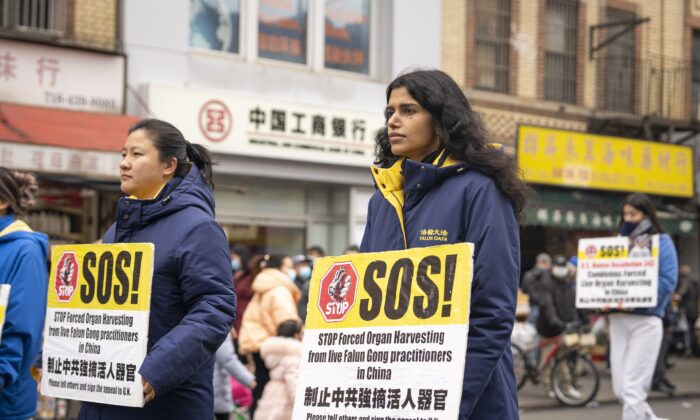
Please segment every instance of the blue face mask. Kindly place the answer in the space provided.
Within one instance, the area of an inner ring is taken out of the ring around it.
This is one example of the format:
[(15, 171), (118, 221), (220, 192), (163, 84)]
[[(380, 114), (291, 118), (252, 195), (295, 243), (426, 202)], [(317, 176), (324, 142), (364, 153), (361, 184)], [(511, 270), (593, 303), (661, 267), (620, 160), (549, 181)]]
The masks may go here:
[(291, 269), (287, 271), (287, 274), (289, 278), (292, 282), (294, 282), (296, 278), (296, 271), (292, 269)]
[(302, 266), (304, 267), (301, 267), (298, 275), (300, 279), (305, 281), (306, 280), (310, 279), (312, 272), (312, 271), (311, 267), (307, 266)]
[(241, 270), (241, 261), (238, 259), (232, 259), (231, 262), (231, 267), (233, 271), (237, 271)]

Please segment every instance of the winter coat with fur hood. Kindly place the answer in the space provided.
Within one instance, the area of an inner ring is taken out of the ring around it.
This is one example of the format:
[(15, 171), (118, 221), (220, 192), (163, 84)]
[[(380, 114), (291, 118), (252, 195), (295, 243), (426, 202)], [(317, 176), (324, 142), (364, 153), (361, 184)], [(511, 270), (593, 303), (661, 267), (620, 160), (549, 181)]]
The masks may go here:
[(302, 349), (302, 342), (293, 338), (279, 337), (275, 336), (267, 339), (262, 345), (260, 350), (261, 356), (270, 371), (270, 380), (266, 385), (254, 415), (254, 420), (286, 420), (291, 419)]
[(239, 351), (244, 354), (258, 353), (263, 342), (268, 338), (276, 335), (279, 324), (290, 319), (299, 319), (297, 304), (300, 298), (300, 291), (290, 279), (282, 271), (275, 269), (263, 269), (254, 280), (252, 286), (254, 294), (244, 313), (241, 328), (239, 334)]

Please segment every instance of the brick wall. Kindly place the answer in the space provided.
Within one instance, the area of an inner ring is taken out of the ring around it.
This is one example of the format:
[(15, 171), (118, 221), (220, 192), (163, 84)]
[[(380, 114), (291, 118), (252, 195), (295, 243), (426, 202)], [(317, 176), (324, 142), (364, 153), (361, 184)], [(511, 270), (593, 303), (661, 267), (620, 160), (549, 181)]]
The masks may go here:
[(117, 6), (118, 0), (72, 0), (73, 6), (73, 15), (71, 18), (73, 23), (72, 32), (73, 38), (76, 44), (86, 46), (103, 49), (112, 50), (116, 49), (117, 45)]

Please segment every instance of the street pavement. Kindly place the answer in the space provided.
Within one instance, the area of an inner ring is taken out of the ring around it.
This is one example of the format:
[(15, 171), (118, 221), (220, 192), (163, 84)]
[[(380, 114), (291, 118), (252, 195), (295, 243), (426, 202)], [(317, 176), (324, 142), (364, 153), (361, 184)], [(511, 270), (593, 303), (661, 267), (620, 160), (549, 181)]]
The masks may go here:
[[(545, 410), (529, 411), (521, 413), (520, 420), (591, 420), (592, 417), (598, 420), (616, 420), (621, 418), (621, 406), (616, 405), (603, 405), (596, 407), (572, 408), (561, 408)], [(673, 398), (675, 399), (654, 400), (650, 403), (656, 415), (663, 418), (668, 418), (672, 420), (698, 420), (700, 417), (700, 398), (689, 399), (685, 399)]]
[[(659, 392), (651, 392), (649, 399), (654, 407), (659, 406), (672, 411), (677, 410), (680, 414), (682, 401), (694, 400), (692, 412), (694, 417), (670, 417), (674, 419), (692, 418), (694, 420), (700, 419), (700, 364), (700, 358), (688, 358), (672, 357), (676, 365), (667, 371), (667, 376), (677, 387), (674, 397), (670, 398)], [(572, 413), (574, 411), (563, 410), (558, 401), (547, 396), (547, 391), (543, 385), (534, 385), (529, 382), (519, 391), (519, 399), (521, 411), (523, 418), (536, 418), (540, 419), (551, 418), (561, 419), (561, 413)], [(612, 390), (610, 373), (602, 362), (597, 364), (601, 379), (598, 394), (591, 406), (600, 406), (601, 411), (613, 410), (619, 416), (619, 406)], [(574, 408), (589, 416), (594, 413), (593, 408)], [(552, 411), (551, 415), (555, 416), (555, 413), (560, 413), (558, 417), (543, 417), (545, 411)], [(527, 417), (531, 412), (537, 412), (537, 417)], [(571, 417), (567, 414), (566, 419), (583, 418), (585, 417)], [(599, 419), (615, 418), (606, 416)]]

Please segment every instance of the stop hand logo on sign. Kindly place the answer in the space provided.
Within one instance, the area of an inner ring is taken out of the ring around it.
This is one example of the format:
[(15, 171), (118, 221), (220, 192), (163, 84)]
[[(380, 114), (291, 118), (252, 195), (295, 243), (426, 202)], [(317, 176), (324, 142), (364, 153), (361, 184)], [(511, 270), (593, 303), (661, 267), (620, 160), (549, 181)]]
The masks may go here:
[(78, 272), (79, 268), (75, 252), (64, 252), (56, 266), (55, 284), (54, 285), (58, 300), (61, 302), (69, 302), (77, 287)]
[(355, 303), (356, 291), (359, 277), (352, 263), (347, 262), (333, 264), (320, 281), (320, 288), (318, 304), (323, 317), (326, 322), (335, 322), (342, 321)]

